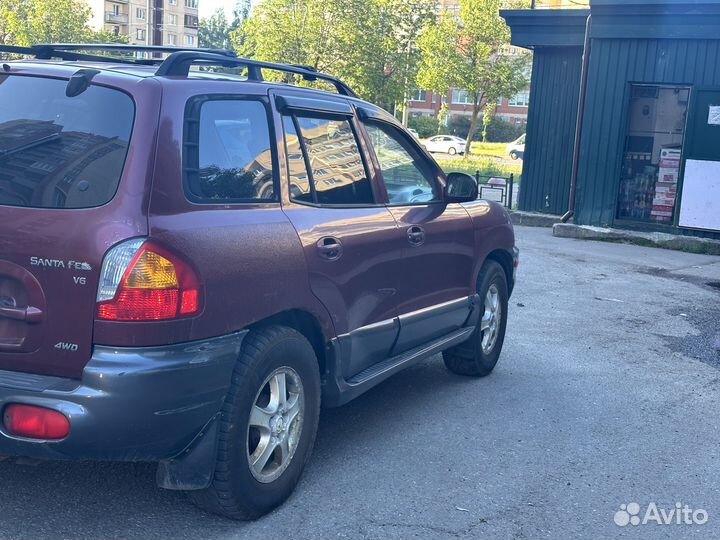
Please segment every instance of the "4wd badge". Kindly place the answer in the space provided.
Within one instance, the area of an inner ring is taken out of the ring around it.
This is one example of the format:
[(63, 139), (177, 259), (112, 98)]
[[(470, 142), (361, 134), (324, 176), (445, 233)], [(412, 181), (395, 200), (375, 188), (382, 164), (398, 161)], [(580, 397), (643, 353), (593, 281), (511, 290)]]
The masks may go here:
[(78, 344), (72, 343), (63, 342), (59, 342), (54, 345), (54, 348), (66, 351), (72, 352), (76, 352), (78, 349)]

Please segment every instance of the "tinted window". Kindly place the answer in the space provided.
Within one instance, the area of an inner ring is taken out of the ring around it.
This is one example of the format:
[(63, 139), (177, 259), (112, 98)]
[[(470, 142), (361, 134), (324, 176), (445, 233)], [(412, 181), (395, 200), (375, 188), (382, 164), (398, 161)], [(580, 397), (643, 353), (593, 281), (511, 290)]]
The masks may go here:
[[(329, 205), (370, 204), (374, 203), (371, 187), (351, 125), (347, 120), (309, 117), (295, 117), (302, 139), (301, 146), (292, 118), (286, 117), (285, 121), (291, 196), (298, 200), (312, 201), (321, 204)], [(311, 172), (307, 176), (306, 163)]]
[(130, 97), (119, 91), (92, 85), (75, 97), (66, 97), (67, 80), (0, 75), (0, 204), (16, 206), (51, 208), (82, 208), (98, 206), (110, 201), (117, 190), (125, 160), (134, 118), (134, 105)]
[(193, 138), (197, 140), (197, 154), (187, 147), (188, 159), (186, 163), (187, 188), (189, 197), (195, 201), (208, 203), (236, 201), (270, 201), (275, 199), (272, 160), (268, 121), (265, 107), (260, 101), (236, 100), (210, 100), (201, 104), (199, 115), (199, 122), (195, 128), (190, 130), (189, 137), (191, 145)]
[(390, 204), (405, 204), (431, 202), (439, 199), (436, 184), (431, 173), (426, 165), (416, 153), (410, 151), (410, 145), (396, 129), (386, 125), (373, 123), (365, 125), (380, 165)]

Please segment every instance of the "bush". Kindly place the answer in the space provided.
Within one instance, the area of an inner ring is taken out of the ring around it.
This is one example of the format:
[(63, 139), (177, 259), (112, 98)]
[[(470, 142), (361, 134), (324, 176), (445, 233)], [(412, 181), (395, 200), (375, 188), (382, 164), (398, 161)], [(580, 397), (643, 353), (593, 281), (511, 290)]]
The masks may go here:
[(431, 116), (418, 115), (420, 116), (411, 116), (408, 121), (408, 127), (416, 130), (420, 138), (430, 137), (438, 133), (438, 120)]
[[(527, 131), (525, 125), (514, 125), (501, 119), (496, 117), (490, 123), (487, 130), (487, 137), (485, 142), (512, 142)], [(482, 132), (481, 128), (478, 133)]]
[(469, 132), (471, 120), (469, 116), (465, 115), (454, 115), (449, 118), (448, 122), (447, 131), (448, 134), (460, 137), (466, 139)]

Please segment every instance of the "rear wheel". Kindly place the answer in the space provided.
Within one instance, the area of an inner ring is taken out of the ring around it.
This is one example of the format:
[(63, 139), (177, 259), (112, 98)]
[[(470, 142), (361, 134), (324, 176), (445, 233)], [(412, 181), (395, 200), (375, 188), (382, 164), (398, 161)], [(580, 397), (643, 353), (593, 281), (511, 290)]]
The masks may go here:
[(453, 155), (455, 155), (457, 152), (456, 148), (452, 147), (451, 146), (448, 150), (448, 154)]
[(508, 305), (508, 289), (506, 275), (500, 264), (488, 259), (481, 270), (478, 287), (478, 292), (480, 299), (480, 318), (472, 336), (468, 341), (448, 350), (443, 353), (445, 365), (450, 371), (462, 375), (482, 377), (492, 372), (499, 358), (503, 345), (507, 321)]
[(511, 154), (509, 154), (512, 160), (517, 160), (519, 157), (519, 155), (517, 151), (514, 150), (509, 153)]
[(194, 502), (208, 511), (235, 519), (246, 520), (258, 518), (284, 502), (293, 490), (311, 453), (317, 431), (320, 403), (320, 383), (317, 359), (309, 342), (294, 329), (278, 326), (268, 326), (251, 331), (246, 338), (233, 374), (231, 387), (222, 410), (215, 472), (211, 486), (204, 490), (188, 493)]

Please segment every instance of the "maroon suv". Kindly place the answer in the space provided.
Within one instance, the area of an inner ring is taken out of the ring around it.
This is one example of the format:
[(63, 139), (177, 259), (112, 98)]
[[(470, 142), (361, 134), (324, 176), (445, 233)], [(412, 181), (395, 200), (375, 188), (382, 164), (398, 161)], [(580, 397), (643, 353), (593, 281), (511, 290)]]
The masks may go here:
[[(235, 518), (251, 520), (287, 499), (309, 458), (317, 430), (320, 406), (339, 406), (406, 367), (441, 352), (448, 369), (461, 375), (484, 376), (493, 370), (502, 347), (518, 255), (508, 214), (497, 204), (478, 199), (475, 179), (460, 173), (445, 174), (392, 115), (357, 98), (341, 81), (304, 67), (255, 62), (218, 51), (178, 51), (155, 61), (160, 49), (134, 48), (150, 57), (136, 61), (118, 46), (104, 48), (122, 58), (88, 55), (89, 46), (47, 45), (23, 49), (3, 46), (0, 50), (34, 57), (23, 61), (5, 61), (0, 72), (0, 331), (0, 456), (159, 462), (157, 481), (163, 488), (185, 490), (206, 509)], [(282, 71), (287, 80), (323, 81), (337, 88), (334, 93), (262, 80), (268, 70)]]

